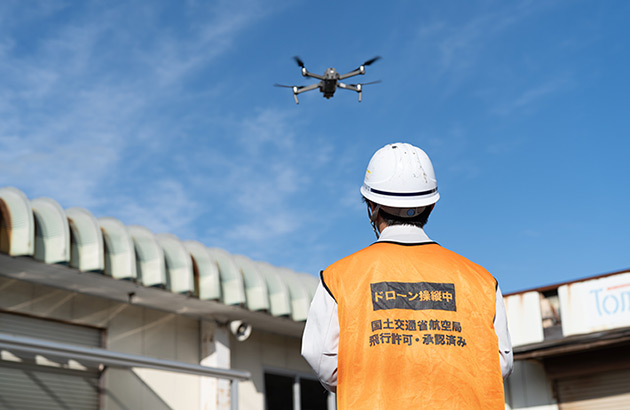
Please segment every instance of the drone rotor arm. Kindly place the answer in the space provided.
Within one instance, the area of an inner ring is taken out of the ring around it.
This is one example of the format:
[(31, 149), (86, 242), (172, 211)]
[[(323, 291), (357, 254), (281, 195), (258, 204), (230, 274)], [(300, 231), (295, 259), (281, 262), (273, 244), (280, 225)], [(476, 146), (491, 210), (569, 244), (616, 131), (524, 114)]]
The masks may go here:
[(365, 67), (368, 66), (381, 59), (380, 55), (366, 61), (361, 65), (354, 70), (348, 73), (341, 76), (340, 75), (340, 80), (342, 80), (353, 76), (366, 74), (365, 73)]
[(318, 83), (313, 84), (308, 86), (305, 86), (297, 87), (297, 91), (294, 87), (294, 94), (298, 94), (309, 91), (319, 88), (320, 84)]
[(293, 94), (296, 104), (300, 104), (299, 103), (297, 95), (301, 93), (313, 90), (319, 88), (320, 84), (316, 83), (308, 86), (295, 86), (291, 87), (293, 91)]
[(320, 80), (324, 80), (324, 77), (321, 75), (315, 74), (310, 72), (304, 68), (302, 70), (302, 75), (305, 77), (309, 77), (314, 78)]
[(358, 101), (361, 102), (362, 100), (362, 84), (347, 84), (339, 82), (338, 81), (337, 86), (340, 88), (354, 91), (358, 93)]
[(353, 84), (347, 84), (340, 82), (337, 83), (337, 86), (340, 88), (357, 92), (359, 101), (360, 103), (362, 100), (362, 90), (364, 85), (376, 84), (381, 82), (381, 80), (372, 81), (372, 82)]
[(347, 84), (340, 82), (338, 82), (337, 85), (338, 88), (360, 92), (361, 90), (360, 84)]
[(341, 75), (340, 74), (339, 80), (343, 80), (357, 75), (361, 75), (365, 74), (365, 70), (363, 66), (360, 67), (348, 73)]

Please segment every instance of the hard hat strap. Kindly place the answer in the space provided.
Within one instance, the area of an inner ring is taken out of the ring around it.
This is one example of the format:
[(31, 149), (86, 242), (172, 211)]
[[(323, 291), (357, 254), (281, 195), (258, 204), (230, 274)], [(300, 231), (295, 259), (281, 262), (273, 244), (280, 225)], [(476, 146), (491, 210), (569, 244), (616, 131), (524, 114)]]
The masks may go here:
[(380, 205), (378, 204), (377, 203), (373, 212), (370, 206), (371, 203), (368, 201), (366, 201), (367, 209), (370, 222), (377, 239), (378, 240), (380, 236), (376, 226), (376, 220), (378, 217), (378, 213), (380, 209)]

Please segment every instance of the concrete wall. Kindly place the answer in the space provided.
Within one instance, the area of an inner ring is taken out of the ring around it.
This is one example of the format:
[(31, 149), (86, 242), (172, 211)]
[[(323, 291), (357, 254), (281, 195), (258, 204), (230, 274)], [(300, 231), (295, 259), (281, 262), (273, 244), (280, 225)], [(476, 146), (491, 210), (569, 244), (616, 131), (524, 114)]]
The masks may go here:
[(233, 368), (250, 371), (252, 375), (252, 381), (239, 383), (239, 404), (242, 409), (265, 410), (264, 391), (264, 370), (282, 369), (283, 372), (299, 374), (313, 374), (310, 367), (300, 354), (301, 344), (302, 339), (254, 331), (250, 337), (244, 342), (239, 342), (232, 337), (230, 343), (232, 364)]
[(543, 365), (537, 361), (533, 360), (520, 360), (514, 362), (514, 368), (513, 372), (505, 383), (506, 409), (551, 410), (557, 410), (558, 408), (552, 391), (551, 384), (545, 372)]
[[(199, 363), (199, 325), (197, 320), (137, 307), (125, 305), (107, 326), (107, 348), (116, 351), (195, 364)], [(190, 409), (199, 408), (199, 384), (197, 376), (147, 369), (122, 370), (118, 369), (106, 369), (104, 376), (104, 384), (107, 392), (104, 397), (104, 409), (109, 410), (144, 408), (159, 409)]]

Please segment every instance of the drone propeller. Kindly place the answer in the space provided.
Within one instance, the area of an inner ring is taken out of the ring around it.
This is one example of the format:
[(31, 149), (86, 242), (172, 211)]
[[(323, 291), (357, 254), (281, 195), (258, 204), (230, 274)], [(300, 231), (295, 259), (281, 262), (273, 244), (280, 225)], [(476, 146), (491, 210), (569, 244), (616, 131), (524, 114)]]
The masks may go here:
[(294, 59), (298, 65), (299, 66), (302, 68), (305, 68), (304, 62), (297, 56), (294, 56)]
[(276, 87), (293, 88), (297, 86), (286, 85), (275, 83), (274, 86)]
[(375, 62), (376, 61), (380, 60), (382, 58), (379, 56), (377, 56), (373, 58), (364, 62), (362, 65), (364, 66), (368, 66)]
[(359, 86), (375, 84), (383, 82), (380, 80), (375, 80), (377, 81), (367, 82), (366, 83), (350, 84), (350, 85), (355, 87)]

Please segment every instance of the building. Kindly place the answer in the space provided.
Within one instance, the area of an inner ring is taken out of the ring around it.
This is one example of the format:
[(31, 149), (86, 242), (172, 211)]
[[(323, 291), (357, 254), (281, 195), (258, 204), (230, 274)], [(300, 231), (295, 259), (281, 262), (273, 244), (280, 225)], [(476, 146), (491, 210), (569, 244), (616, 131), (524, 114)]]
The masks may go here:
[(506, 409), (630, 409), (630, 269), (608, 274), (536, 289), (505, 295), (505, 301), (509, 327), (514, 348), (515, 367), (513, 373), (506, 382)]
[[(249, 409), (334, 409), (334, 396), (327, 394), (300, 355), (300, 339), (317, 278), (188, 241), (166, 234), (155, 234), (140, 226), (126, 226), (114, 218), (97, 218), (81, 207), (63, 210), (55, 200), (44, 198), (29, 200), (18, 188), (0, 187), (0, 409)], [(555, 409), (630, 408), (630, 269), (581, 280), (505, 295), (505, 303), (515, 356), (515, 369), (505, 384), (506, 409)]]
[(0, 188), (0, 408), (5, 409), (237, 409), (324, 409), (335, 405), (300, 355), (300, 340), (309, 305), (317, 284), (317, 278), (205, 246), (195, 241), (183, 241), (170, 234), (154, 234), (141, 226), (126, 226), (114, 218), (95, 218), (89, 211), (79, 208), (62, 209), (56, 201), (48, 198), (28, 199), (18, 188)]

